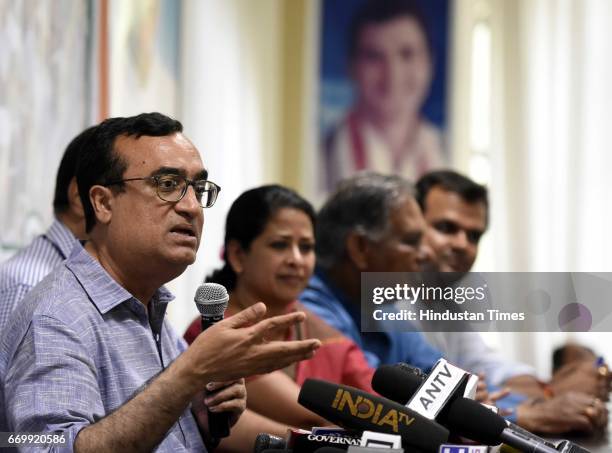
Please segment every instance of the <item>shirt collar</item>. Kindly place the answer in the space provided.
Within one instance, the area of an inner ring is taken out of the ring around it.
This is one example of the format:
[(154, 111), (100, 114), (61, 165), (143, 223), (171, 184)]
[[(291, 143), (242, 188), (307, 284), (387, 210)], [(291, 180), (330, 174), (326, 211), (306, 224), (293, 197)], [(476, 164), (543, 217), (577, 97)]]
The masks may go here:
[[(116, 282), (101, 265), (101, 264), (88, 253), (77, 240), (77, 245), (73, 248), (69, 258), (66, 262), (66, 266), (75, 276), (99, 311), (104, 314), (122, 303), (132, 300), (138, 304), (145, 308), (130, 292)], [(156, 313), (157, 317), (163, 318), (167, 304), (175, 297), (163, 286), (156, 290), (151, 301), (151, 306)]]
[(61, 254), (64, 259), (70, 256), (70, 254), (74, 246), (78, 241), (74, 235), (62, 222), (55, 218), (53, 222), (45, 234), (45, 237), (53, 244), (54, 244)]

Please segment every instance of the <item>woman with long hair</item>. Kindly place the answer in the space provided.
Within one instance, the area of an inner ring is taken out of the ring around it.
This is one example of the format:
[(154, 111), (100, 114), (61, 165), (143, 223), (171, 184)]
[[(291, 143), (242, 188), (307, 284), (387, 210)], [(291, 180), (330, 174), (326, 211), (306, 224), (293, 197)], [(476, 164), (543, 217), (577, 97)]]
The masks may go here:
[[(307, 318), (303, 324), (294, 326), (282, 332), (276, 332), (270, 340), (285, 338), (318, 338), (323, 343), (312, 359), (297, 363), (281, 371), (247, 378), (247, 409), (285, 426), (308, 428), (328, 423), (297, 403), (300, 386), (307, 377), (318, 378), (349, 385), (370, 391), (373, 370), (369, 367), (360, 349), (351, 341), (301, 305), (296, 299), (306, 286), (315, 266), (314, 237), (315, 214), (311, 205), (294, 191), (278, 185), (266, 185), (244, 192), (232, 205), (227, 216), (223, 255), (224, 265), (205, 280), (225, 285), (230, 296), (226, 317), (262, 300), (267, 306), (266, 317), (297, 310), (306, 312)], [(193, 322), (184, 337), (191, 343), (200, 332), (200, 319)]]

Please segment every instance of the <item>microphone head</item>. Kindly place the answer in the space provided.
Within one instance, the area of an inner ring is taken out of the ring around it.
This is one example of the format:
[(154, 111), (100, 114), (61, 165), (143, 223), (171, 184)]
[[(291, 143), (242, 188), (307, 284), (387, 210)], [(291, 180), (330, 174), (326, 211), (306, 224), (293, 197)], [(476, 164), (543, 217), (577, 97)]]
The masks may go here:
[(406, 404), (417, 390), (427, 376), (418, 368), (412, 367), (404, 363), (392, 365), (381, 365), (375, 372), (372, 379), (372, 388), (381, 395), (395, 402), (402, 404)]
[(199, 286), (194, 297), (194, 300), (201, 315), (205, 317), (222, 317), (228, 305), (229, 297), (226, 288), (222, 285), (215, 283), (205, 283)]

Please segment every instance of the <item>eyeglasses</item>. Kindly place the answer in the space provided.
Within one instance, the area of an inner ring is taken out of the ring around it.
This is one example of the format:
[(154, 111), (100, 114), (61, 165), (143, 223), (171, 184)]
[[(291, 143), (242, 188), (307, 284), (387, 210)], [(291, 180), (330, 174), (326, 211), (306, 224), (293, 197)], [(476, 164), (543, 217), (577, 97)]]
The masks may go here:
[(103, 185), (107, 186), (121, 184), (125, 182), (140, 180), (152, 182), (156, 187), (157, 196), (164, 201), (175, 203), (181, 200), (187, 192), (189, 185), (193, 186), (196, 198), (202, 208), (209, 208), (213, 206), (221, 189), (221, 187), (211, 181), (205, 180), (191, 180), (180, 175), (174, 174), (166, 174), (147, 177), (133, 178), (111, 181)]

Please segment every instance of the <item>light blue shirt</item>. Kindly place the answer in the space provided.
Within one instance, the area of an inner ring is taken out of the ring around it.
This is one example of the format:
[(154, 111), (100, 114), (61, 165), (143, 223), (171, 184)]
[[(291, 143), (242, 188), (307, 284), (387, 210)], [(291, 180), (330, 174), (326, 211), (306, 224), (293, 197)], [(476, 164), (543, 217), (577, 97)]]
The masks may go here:
[(0, 265), (0, 331), (9, 318), (12, 311), (19, 301), (38, 283), (69, 256), (72, 249), (78, 241), (68, 228), (56, 219), (47, 231), (33, 240), (31, 244), (21, 250), (8, 260)]
[[(174, 297), (164, 288), (160, 288), (149, 303), (149, 310), (121, 286), (78, 244), (68, 259), (25, 296), (12, 313), (10, 324), (0, 333), (0, 407), (0, 431), (61, 433), (65, 435), (66, 443), (49, 451), (71, 452), (78, 432), (114, 411), (142, 389), (145, 384), (168, 366), (187, 346), (164, 319), (167, 305)], [(188, 407), (155, 451), (162, 452), (206, 451), (195, 420)], [(153, 407), (150, 417), (156, 415)]]
[[(442, 353), (428, 342), (421, 332), (414, 331), (410, 332), (392, 331), (370, 332), (361, 332), (359, 305), (352, 303), (342, 291), (330, 283), (322, 269), (318, 269), (311, 278), (308, 286), (299, 299), (305, 306), (359, 345), (372, 367), (377, 367), (383, 364), (391, 364), (403, 362), (419, 368), (426, 373), (430, 372), (438, 359), (442, 357)], [(527, 398), (514, 393), (496, 403), (502, 409), (513, 409)], [(453, 357), (448, 359), (469, 371), (475, 371), (464, 363)], [(514, 412), (505, 418), (516, 423), (516, 414)], [(489, 385), (489, 392), (500, 390), (495, 386)]]
[(344, 293), (330, 283), (321, 269), (317, 270), (311, 278), (308, 286), (299, 298), (303, 304), (333, 327), (337, 329), (356, 343), (363, 351), (371, 367), (377, 367), (382, 364), (389, 364), (404, 362), (417, 367), (428, 373), (442, 356), (441, 352), (431, 346), (420, 332), (397, 332), (393, 331), (371, 332), (361, 332), (359, 305), (351, 302)]

